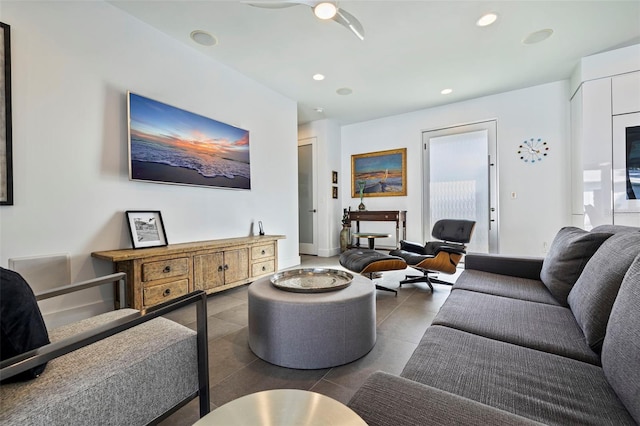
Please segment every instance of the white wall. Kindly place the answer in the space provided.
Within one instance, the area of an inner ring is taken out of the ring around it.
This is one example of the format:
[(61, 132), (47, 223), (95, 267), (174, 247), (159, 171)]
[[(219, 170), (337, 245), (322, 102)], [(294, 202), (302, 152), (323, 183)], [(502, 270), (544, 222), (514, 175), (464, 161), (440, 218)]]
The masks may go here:
[[(542, 255), (560, 227), (570, 224), (569, 95), (568, 80), (442, 106), (342, 127), (342, 176), (350, 176), (350, 155), (396, 148), (407, 147), (407, 179), (408, 195), (404, 197), (371, 197), (363, 199), (368, 210), (380, 210), (384, 209), (407, 210), (407, 240), (422, 241), (422, 131), (493, 119), (497, 120), (500, 238), (500, 252), (508, 254)], [(519, 144), (530, 138), (542, 138), (550, 143), (551, 150), (548, 158), (537, 164), (523, 163), (516, 154)], [(343, 207), (357, 208), (359, 198), (343, 198)], [(350, 194), (350, 179), (343, 179), (340, 186), (342, 194)], [(517, 193), (517, 198), (511, 199), (511, 192)]]
[(340, 140), (340, 126), (332, 120), (319, 120), (299, 126), (298, 133), (299, 140), (313, 137), (317, 137), (318, 195), (317, 193), (318, 209), (316, 217), (319, 223), (318, 230), (318, 256), (325, 257), (340, 254), (339, 233), (342, 228), (341, 222), (342, 216), (341, 206), (348, 194), (340, 190), (339, 185), (338, 199), (332, 199), (332, 171), (338, 171), (338, 184), (350, 179), (349, 174), (340, 173), (342, 163), (349, 160), (341, 159)]
[[(279, 242), (279, 269), (299, 264), (297, 217), (297, 144), (296, 103), (155, 30), (108, 4), (101, 2), (3, 2), (0, 6), (1, 20), (11, 26), (13, 89), (14, 206), (0, 207), (0, 263), (6, 267), (8, 258), (65, 253), (70, 253), (72, 280), (78, 280), (112, 272), (110, 263), (89, 257), (92, 251), (132, 247), (123, 211), (130, 209), (161, 210), (170, 243), (249, 235), (252, 222), (262, 220), (267, 234), (283, 234), (288, 238)], [(227, 123), (250, 130), (252, 190), (244, 191), (135, 182), (128, 181), (127, 156), (126, 90)], [(109, 288), (72, 303), (96, 303), (107, 308), (113, 298)]]

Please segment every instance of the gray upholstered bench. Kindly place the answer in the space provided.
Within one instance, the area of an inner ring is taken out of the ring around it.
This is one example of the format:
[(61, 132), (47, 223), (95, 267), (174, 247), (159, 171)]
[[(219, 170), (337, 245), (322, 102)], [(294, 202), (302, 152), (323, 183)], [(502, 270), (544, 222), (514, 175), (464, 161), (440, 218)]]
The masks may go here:
[[(400, 257), (381, 253), (371, 249), (350, 249), (340, 255), (339, 261), (342, 266), (357, 273), (364, 274), (368, 274), (371, 280), (374, 273), (393, 270), (403, 270), (407, 268), (407, 264), (405, 260)], [(397, 295), (397, 291), (377, 284), (374, 286), (378, 289), (393, 292)]]
[[(143, 425), (160, 422), (195, 397), (199, 397), (201, 417), (209, 412), (209, 400), (206, 313), (206, 294), (200, 290), (154, 307), (143, 314), (133, 309), (123, 309), (106, 313), (54, 329), (47, 334), (51, 343), (29, 351), (0, 363), (0, 380), (8, 379), (32, 367), (48, 362), (45, 370), (36, 379), (13, 383), (3, 383), (0, 387), (0, 425)], [(124, 279), (124, 274), (120, 273), (54, 289), (37, 297), (44, 299)], [(196, 305), (197, 332), (160, 316), (192, 304)]]
[(300, 369), (320, 369), (344, 364), (355, 360), (367, 354), (376, 343), (376, 318), (374, 285), (369, 279), (356, 275), (349, 286), (341, 290), (319, 293), (297, 293), (285, 291), (275, 288), (268, 277), (260, 279), (251, 284), (248, 290), (249, 346), (256, 355), (267, 362), (284, 367)]

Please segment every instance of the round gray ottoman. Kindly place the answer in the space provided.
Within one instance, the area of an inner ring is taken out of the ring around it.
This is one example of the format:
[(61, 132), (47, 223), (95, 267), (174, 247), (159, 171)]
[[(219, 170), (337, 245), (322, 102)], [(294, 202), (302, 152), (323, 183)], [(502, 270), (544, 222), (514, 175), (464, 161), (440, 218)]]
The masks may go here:
[(248, 288), (249, 346), (256, 355), (267, 362), (284, 367), (300, 369), (322, 369), (347, 363), (362, 357), (372, 349), (376, 341), (375, 289), (372, 281), (359, 275), (355, 275), (351, 285), (341, 290), (322, 293), (297, 293), (280, 290), (272, 286), (268, 276), (254, 282)]

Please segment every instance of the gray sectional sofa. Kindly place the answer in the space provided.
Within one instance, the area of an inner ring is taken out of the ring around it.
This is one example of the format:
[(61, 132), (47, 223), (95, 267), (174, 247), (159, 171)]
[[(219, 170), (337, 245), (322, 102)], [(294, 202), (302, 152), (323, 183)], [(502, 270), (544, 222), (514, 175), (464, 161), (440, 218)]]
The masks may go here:
[(466, 258), (465, 268), (432, 324), (427, 331), (399, 377), (378, 371), (370, 376), (348, 403), (369, 425), (407, 425), (436, 424), (478, 425), (482, 424), (633, 425), (640, 423), (640, 228), (601, 225), (590, 232), (564, 227), (556, 236), (545, 259), (468, 254)]

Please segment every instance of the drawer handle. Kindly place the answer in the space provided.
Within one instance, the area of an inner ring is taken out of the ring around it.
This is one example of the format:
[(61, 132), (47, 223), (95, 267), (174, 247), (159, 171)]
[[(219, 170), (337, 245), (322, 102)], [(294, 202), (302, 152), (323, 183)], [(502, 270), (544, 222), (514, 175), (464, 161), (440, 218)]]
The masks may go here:
[(229, 269), (229, 267), (226, 263), (224, 266), (224, 269), (225, 271)]
[(219, 271), (217, 272), (221, 272), (223, 271), (223, 267), (224, 266), (220, 265), (217, 270)]
[(261, 252), (262, 255), (265, 255), (266, 253), (265, 249), (264, 251), (263, 249)]
[(167, 288), (169, 289), (165, 289), (162, 295), (164, 296), (162, 297), (166, 297), (170, 295), (171, 293), (171, 289)]
[(171, 272), (171, 267), (168, 265), (163, 269), (163, 273), (167, 273)]
[(266, 266), (262, 266), (262, 271), (266, 271)]

